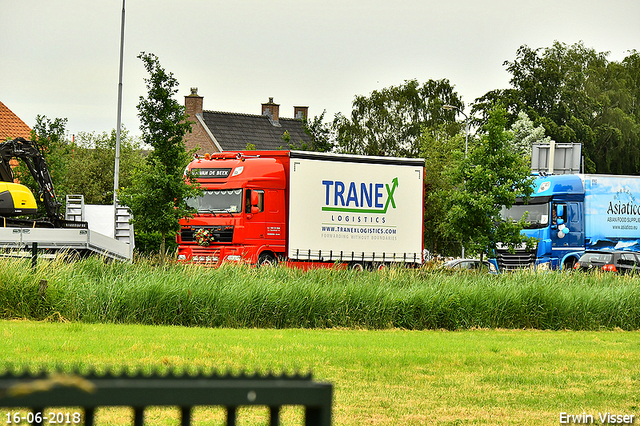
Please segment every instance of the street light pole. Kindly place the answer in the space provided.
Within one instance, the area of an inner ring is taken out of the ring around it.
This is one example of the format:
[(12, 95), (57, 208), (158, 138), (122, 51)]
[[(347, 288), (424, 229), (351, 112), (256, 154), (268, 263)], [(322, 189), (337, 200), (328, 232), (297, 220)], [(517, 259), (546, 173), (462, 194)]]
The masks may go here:
[(461, 109), (457, 107), (452, 105), (447, 104), (442, 106), (443, 109), (450, 111), (450, 110), (454, 110), (458, 112), (464, 116), (465, 118), (465, 158), (467, 158), (468, 147), (469, 125), (469, 119), (467, 115)]
[[(465, 118), (465, 159), (467, 158), (468, 150), (469, 125), (469, 119), (467, 115), (459, 108), (452, 105), (446, 104), (441, 107), (447, 111), (454, 110), (462, 114)], [(464, 260), (465, 257), (465, 248), (466, 247), (462, 246), (462, 251), (461, 255)]]
[(116, 139), (114, 173), (114, 191), (113, 195), (114, 211), (117, 209), (117, 193), (119, 186), (119, 172), (120, 150), (121, 126), (122, 100), (123, 72), (123, 63), (125, 20), (125, 0), (122, 3), (121, 28), (120, 51), (119, 73), (118, 94), (117, 117)]
[(123, 66), (125, 19), (125, 0), (123, 0), (122, 3), (121, 28), (119, 73), (118, 94), (117, 117), (116, 140), (115, 148), (114, 171), (113, 202), (113, 237), (117, 239), (118, 237), (118, 201), (119, 175), (120, 151), (121, 127), (122, 105), (123, 68)]

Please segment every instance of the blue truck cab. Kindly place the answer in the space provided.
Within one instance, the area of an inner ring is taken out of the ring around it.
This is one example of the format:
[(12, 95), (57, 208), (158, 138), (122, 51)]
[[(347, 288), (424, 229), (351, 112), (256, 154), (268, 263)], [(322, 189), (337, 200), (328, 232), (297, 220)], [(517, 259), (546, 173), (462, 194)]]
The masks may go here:
[(526, 203), (520, 198), (510, 209), (502, 208), (502, 217), (506, 220), (518, 220), (527, 214), (527, 225), (522, 233), (537, 240), (537, 244), (532, 250), (522, 246), (511, 252), (505, 247), (498, 246), (494, 260), (501, 271), (523, 268), (550, 269), (571, 269), (585, 249), (621, 249), (635, 251), (640, 251), (639, 241), (640, 237), (640, 177), (630, 176), (592, 175), (578, 174), (576, 175), (554, 175), (538, 176), (534, 182), (532, 195)]

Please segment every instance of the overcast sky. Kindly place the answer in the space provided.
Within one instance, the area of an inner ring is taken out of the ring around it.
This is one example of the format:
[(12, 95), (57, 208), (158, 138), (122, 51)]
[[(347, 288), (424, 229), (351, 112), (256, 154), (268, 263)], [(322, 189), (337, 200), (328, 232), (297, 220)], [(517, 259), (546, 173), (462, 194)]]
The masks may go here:
[[(140, 134), (136, 108), (139, 96), (147, 94), (143, 80), (147, 75), (137, 55), (142, 51), (155, 53), (166, 70), (172, 72), (180, 84), (177, 98), (182, 104), (191, 87), (197, 87), (207, 110), (260, 114), (260, 104), (273, 97), (283, 117), (293, 117), (293, 105), (308, 106), (312, 118), (326, 109), (329, 120), (338, 112), (349, 115), (354, 97), (415, 78), (421, 83), (431, 79), (449, 79), (467, 106), (489, 90), (508, 87), (509, 76), (502, 63), (514, 60), (518, 46), (549, 47), (556, 40), (570, 45), (583, 40), (586, 47), (609, 53), (609, 60), (620, 61), (632, 49), (640, 50), (640, 0), (539, 0), (535, 1), (499, 0), (322, 0), (250, 0), (242, 1), (198, 0), (180, 1), (158, 0), (126, 0), (123, 100), (123, 124), (135, 134)], [(68, 133), (108, 131), (116, 127), (121, 14), (123, 0), (0, 0), (3, 31), (0, 36), (0, 100), (31, 127), (37, 114), (68, 119)]]

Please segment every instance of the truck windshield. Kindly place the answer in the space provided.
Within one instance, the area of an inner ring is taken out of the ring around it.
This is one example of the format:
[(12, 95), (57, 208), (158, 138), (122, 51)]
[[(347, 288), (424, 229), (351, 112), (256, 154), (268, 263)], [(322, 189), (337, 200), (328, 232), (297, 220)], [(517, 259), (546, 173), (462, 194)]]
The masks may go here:
[(226, 189), (224, 190), (204, 190), (202, 196), (188, 199), (186, 201), (189, 207), (196, 209), (200, 213), (240, 213), (242, 206), (242, 197), (243, 193), (242, 189)]
[(502, 219), (506, 221), (510, 220), (516, 222), (523, 218), (527, 212), (525, 229), (545, 228), (549, 223), (549, 206), (548, 202), (543, 204), (534, 204), (522, 205), (524, 204), (513, 205), (510, 209), (502, 208), (501, 215)]

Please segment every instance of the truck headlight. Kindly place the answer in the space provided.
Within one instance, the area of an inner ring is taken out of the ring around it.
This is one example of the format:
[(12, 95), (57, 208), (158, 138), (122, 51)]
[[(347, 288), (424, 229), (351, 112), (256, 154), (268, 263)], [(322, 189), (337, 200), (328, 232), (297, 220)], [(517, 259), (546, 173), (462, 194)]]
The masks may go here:
[(225, 258), (229, 261), (240, 261), (242, 259), (240, 255), (229, 255)]
[(178, 260), (186, 260), (186, 255), (183, 254), (179, 254), (177, 257)]

